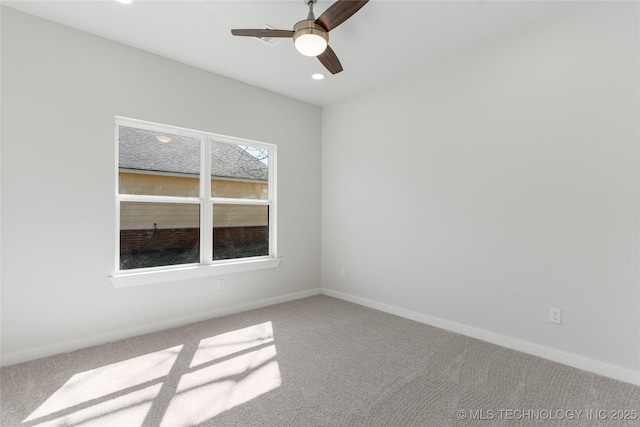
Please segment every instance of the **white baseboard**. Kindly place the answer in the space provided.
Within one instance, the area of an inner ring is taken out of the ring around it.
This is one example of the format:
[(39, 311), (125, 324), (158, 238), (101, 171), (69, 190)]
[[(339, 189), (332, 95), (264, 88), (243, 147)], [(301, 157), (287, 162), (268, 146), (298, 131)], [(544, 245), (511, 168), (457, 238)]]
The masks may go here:
[(640, 385), (640, 373), (624, 368), (618, 367), (554, 349), (480, 329), (420, 313), (330, 289), (322, 288), (321, 294), (337, 298), (429, 325), (461, 334), (494, 344), (509, 348), (600, 375), (636, 385)]
[(0, 366), (7, 366), (53, 355), (72, 351), (140, 335), (223, 316), (286, 302), (304, 298), (320, 294), (320, 288), (303, 291), (246, 303), (230, 307), (205, 312), (132, 328), (80, 339), (22, 351), (0, 356)]

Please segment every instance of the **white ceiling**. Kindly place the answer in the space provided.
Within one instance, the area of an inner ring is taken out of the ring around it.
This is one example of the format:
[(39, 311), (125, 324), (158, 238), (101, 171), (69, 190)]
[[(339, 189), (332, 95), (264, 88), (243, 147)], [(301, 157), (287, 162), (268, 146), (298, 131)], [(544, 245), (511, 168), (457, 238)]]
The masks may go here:
[[(495, 37), (502, 36), (552, 17), (582, 3), (565, 1), (428, 1), (372, 0), (351, 18), (330, 32), (330, 44), (342, 62), (345, 71), (336, 75), (329, 74), (316, 59), (302, 56), (294, 48), (291, 39), (284, 39), (276, 48), (253, 38), (235, 37), (230, 34), (231, 28), (263, 28), (265, 24), (281, 29), (291, 29), (296, 22), (306, 18), (307, 8), (303, 0), (199, 1), (176, 0), (172, 1), (136, 0), (126, 6), (113, 0), (69, 1), (50, 0), (42, 1), (2, 1), (2, 5), (82, 30), (224, 76), (317, 105), (327, 105), (370, 89), (416, 73), (443, 56), (480, 45)], [(332, 4), (333, 0), (320, 0), (315, 8), (316, 17)], [(321, 71), (327, 77), (321, 81), (312, 80), (310, 75)]]

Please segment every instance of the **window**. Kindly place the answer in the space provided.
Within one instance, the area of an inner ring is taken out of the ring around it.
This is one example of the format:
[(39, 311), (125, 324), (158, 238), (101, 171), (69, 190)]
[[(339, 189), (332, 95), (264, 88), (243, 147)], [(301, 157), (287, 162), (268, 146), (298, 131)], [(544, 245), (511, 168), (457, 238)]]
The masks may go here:
[(159, 272), (185, 267), (226, 265), (232, 263), (276, 259), (275, 230), (275, 145), (120, 118), (117, 121), (117, 157), (118, 167), (116, 196), (118, 233), (116, 275), (130, 273)]

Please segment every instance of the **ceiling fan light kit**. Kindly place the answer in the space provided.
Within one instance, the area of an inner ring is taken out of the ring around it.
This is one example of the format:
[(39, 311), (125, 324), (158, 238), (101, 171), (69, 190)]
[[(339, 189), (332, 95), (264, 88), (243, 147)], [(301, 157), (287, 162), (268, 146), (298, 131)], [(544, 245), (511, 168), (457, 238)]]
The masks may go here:
[(318, 0), (303, 0), (309, 8), (308, 18), (297, 23), (292, 30), (264, 29), (232, 29), (231, 33), (235, 36), (242, 36), (262, 38), (292, 38), (296, 49), (305, 56), (316, 56), (321, 63), (333, 74), (337, 74), (343, 70), (342, 66), (335, 53), (328, 44), (329, 38), (328, 32), (348, 19), (366, 4), (369, 0), (337, 0), (316, 19), (313, 12), (313, 6)]
[(305, 20), (297, 23), (294, 27), (293, 41), (296, 48), (302, 55), (313, 57), (317, 56), (324, 52), (328, 45), (329, 36), (326, 31), (312, 20)]

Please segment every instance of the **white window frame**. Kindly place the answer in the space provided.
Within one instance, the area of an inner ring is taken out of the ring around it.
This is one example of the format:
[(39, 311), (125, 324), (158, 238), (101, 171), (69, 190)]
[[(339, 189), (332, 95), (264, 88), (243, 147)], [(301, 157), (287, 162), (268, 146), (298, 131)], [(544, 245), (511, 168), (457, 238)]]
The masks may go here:
[[(242, 272), (267, 268), (278, 267), (281, 259), (277, 255), (277, 146), (273, 144), (172, 126), (116, 116), (115, 125), (115, 139), (116, 143), (115, 170), (116, 237), (114, 273), (109, 277), (114, 287), (126, 287)], [(119, 194), (119, 170), (118, 139), (120, 126), (125, 126), (154, 131), (178, 134), (200, 139), (201, 156), (199, 197), (189, 197), (155, 196)], [(120, 270), (120, 203), (131, 202), (152, 202), (198, 204), (200, 208), (200, 263), (142, 268), (127, 270)], [(211, 197), (211, 156), (210, 152), (211, 142), (217, 142), (249, 146), (269, 150), (268, 172), (268, 200)], [(269, 255), (253, 257), (222, 260), (213, 260), (213, 234), (210, 230), (213, 222), (213, 204), (239, 204), (268, 206)]]

